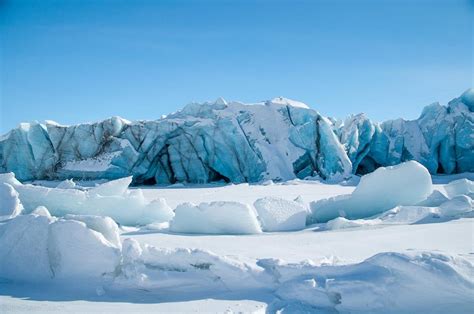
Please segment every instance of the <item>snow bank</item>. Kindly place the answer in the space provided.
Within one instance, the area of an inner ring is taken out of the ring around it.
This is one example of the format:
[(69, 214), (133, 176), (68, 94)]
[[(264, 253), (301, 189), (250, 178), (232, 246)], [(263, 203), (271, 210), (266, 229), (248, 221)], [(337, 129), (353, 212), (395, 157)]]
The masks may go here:
[(20, 214), (23, 210), (23, 206), (20, 201), (18, 192), (8, 183), (0, 183), (0, 221), (12, 218)]
[(468, 260), (439, 253), (412, 252), (408, 254), (387, 252), (378, 254), (357, 264), (339, 265), (332, 262), (323, 264), (310, 261), (291, 263), (273, 259), (259, 259), (256, 264), (245, 263), (226, 257), (222, 257), (206, 251), (190, 249), (162, 249), (146, 245), (140, 245), (136, 240), (128, 239), (123, 242), (123, 263), (121, 273), (114, 281), (113, 286), (131, 290), (144, 289), (150, 292), (157, 291), (162, 294), (172, 293), (175, 298), (180, 294), (188, 296), (196, 293), (209, 295), (218, 294), (227, 291), (232, 293), (241, 292), (263, 293), (273, 295), (274, 300), (266, 311), (274, 313), (279, 310), (304, 309), (312, 313), (320, 310), (331, 312), (371, 312), (389, 309), (395, 312), (408, 311), (430, 312), (434, 306), (442, 311), (459, 312), (468, 311), (474, 304), (472, 294), (474, 287), (474, 267)]
[(297, 308), (312, 312), (317, 311), (352, 313), (383, 312), (389, 310), (393, 312), (431, 312), (434, 308), (442, 312), (469, 312), (474, 304), (472, 297), (474, 286), (474, 268), (472, 264), (464, 259), (442, 254), (421, 252), (408, 254), (394, 253), (380, 253), (358, 264), (337, 266), (336, 265), (318, 266), (306, 263), (288, 264), (278, 260), (260, 260), (259, 264), (274, 277), (278, 279), (279, 284), (275, 292), (281, 300), (274, 303), (272, 310), (288, 310)]
[(116, 285), (135, 288), (140, 287), (148, 290), (157, 289), (163, 293), (168, 290), (185, 294), (189, 292), (218, 291), (226, 291), (265, 288), (269, 283), (262, 276), (262, 272), (258, 267), (250, 265), (225, 257), (219, 256), (203, 250), (183, 248), (173, 249), (164, 249), (146, 245), (140, 245), (135, 239), (125, 239), (123, 245), (123, 259), (122, 272), (115, 282)]
[(416, 161), (409, 161), (398, 165), (384, 168), (384, 167), (379, 168), (373, 172), (362, 177), (357, 187), (351, 195), (345, 195), (310, 203), (312, 213), (309, 219), (309, 223), (320, 222), (326, 222), (339, 216), (354, 219), (369, 217), (381, 213), (398, 205), (413, 205), (426, 199), (432, 192), (432, 188), (431, 177), (427, 169)]
[(25, 208), (25, 212), (31, 212), (39, 206), (46, 206), (53, 216), (63, 216), (68, 214), (89, 215), (109, 216), (117, 222), (126, 225), (143, 225), (156, 222), (162, 222), (169, 221), (173, 215), (172, 209), (166, 203), (164, 199), (157, 199), (150, 202), (144, 196), (142, 190), (138, 189), (129, 190), (128, 187), (132, 179), (131, 177), (124, 178), (108, 182), (87, 190), (81, 190), (70, 188), (50, 188), (21, 183), (15, 179), (14, 174), (8, 173), (6, 174), (0, 174), (0, 183), (7, 183), (11, 185), (18, 191), (20, 200)]
[(465, 179), (462, 179), (451, 182), (444, 187), (449, 197), (452, 198), (459, 195), (467, 195), (473, 193), (474, 193), (474, 182), (468, 179), (464, 178)]
[[(95, 280), (99, 279), (105, 274), (114, 272), (121, 261), (120, 247), (106, 238), (118, 239), (118, 232), (112, 237), (113, 233), (118, 231), (117, 225), (110, 219), (99, 228), (103, 233), (91, 229), (83, 222), (76, 220), (57, 219), (51, 216), (44, 207), (36, 211), (42, 215), (35, 214), (21, 215), (1, 225), (0, 227), (0, 277), (13, 280), (34, 281), (41, 281), (54, 278), (65, 280), (71, 279), (83, 281)], [(104, 219), (99, 217), (95, 219), (81, 217), (91, 224), (100, 225), (99, 221)]]
[(218, 234), (249, 234), (260, 233), (261, 229), (257, 217), (255, 210), (248, 205), (236, 202), (229, 202), (222, 201), (218, 202), (204, 203), (197, 205), (190, 203), (185, 203), (177, 206), (174, 217), (170, 223), (170, 230), (174, 232), (189, 233)]
[(305, 228), (306, 218), (308, 211), (304, 205), (296, 201), (291, 201), (275, 197), (266, 197), (257, 200), (254, 205), (258, 214), (258, 218), (261, 224), (263, 231), (285, 231), (300, 230)]

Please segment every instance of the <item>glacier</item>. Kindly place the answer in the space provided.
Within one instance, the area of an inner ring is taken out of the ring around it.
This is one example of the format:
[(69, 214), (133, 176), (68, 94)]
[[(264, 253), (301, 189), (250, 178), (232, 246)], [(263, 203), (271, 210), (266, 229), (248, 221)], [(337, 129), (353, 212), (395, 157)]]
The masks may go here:
[(19, 181), (78, 179), (114, 179), (133, 176), (133, 184), (170, 184), (179, 182), (202, 183), (221, 181), (234, 183), (290, 180), (295, 178), (318, 177), (327, 181), (340, 181), (354, 174), (366, 174), (382, 166), (392, 166), (408, 160), (416, 160), (427, 168), (431, 174), (449, 174), (474, 171), (474, 90), (470, 89), (444, 106), (436, 103), (426, 106), (418, 119), (409, 121), (401, 119), (375, 123), (363, 114), (351, 116), (342, 122), (325, 117), (305, 104), (281, 97), (272, 100), (251, 104), (228, 102), (221, 98), (214, 102), (189, 104), (179, 111), (152, 121), (130, 121), (117, 117), (94, 123), (64, 126), (52, 121), (23, 123), (0, 138), (0, 173), (13, 172)]

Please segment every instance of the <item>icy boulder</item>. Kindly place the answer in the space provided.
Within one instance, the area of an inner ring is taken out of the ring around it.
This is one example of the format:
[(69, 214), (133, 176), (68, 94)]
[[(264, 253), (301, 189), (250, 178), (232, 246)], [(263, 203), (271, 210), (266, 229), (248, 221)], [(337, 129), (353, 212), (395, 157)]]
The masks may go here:
[(103, 234), (88, 228), (86, 224), (82, 222), (74, 220), (59, 220), (51, 224), (50, 228), (48, 252), (50, 257), (50, 265), (54, 272), (55, 278), (99, 278), (105, 274), (114, 272), (116, 268), (120, 263), (121, 255), (120, 249), (106, 239)]
[(7, 219), (12, 218), (20, 214), (23, 210), (23, 206), (20, 201), (18, 192), (9, 184), (4, 182), (0, 184), (0, 221)]
[(23, 184), (16, 180), (13, 174), (10, 173), (6, 174), (0, 174), (0, 182), (11, 184), (19, 192), (19, 197), (27, 213), (31, 212), (39, 206), (45, 206), (55, 216), (63, 216), (69, 214), (107, 216), (124, 225), (143, 225), (152, 223), (169, 221), (173, 215), (173, 211), (166, 203), (164, 199), (158, 199), (150, 201), (146, 199), (140, 189), (133, 189), (129, 190), (128, 187), (131, 181), (131, 177), (111, 181), (89, 190), (50, 188), (27, 184)]
[(250, 234), (261, 233), (261, 228), (259, 224), (255, 210), (249, 206), (245, 204), (234, 202), (226, 202), (222, 201), (220, 202), (202, 203), (198, 205), (190, 203), (186, 203), (179, 205), (175, 210), (175, 215), (170, 224), (170, 230), (174, 232), (187, 233), (218, 234)]
[(118, 229), (113, 221), (100, 225), (99, 221), (104, 221), (104, 218), (80, 217), (101, 232), (96, 231), (90, 228), (82, 221), (57, 219), (48, 214), (47, 209), (43, 207), (36, 211), (38, 213), (18, 216), (0, 226), (0, 277), (14, 280), (35, 281), (41, 281), (51, 279), (72, 279), (76, 281), (100, 279), (105, 274), (114, 272), (121, 260), (120, 248), (115, 242), (118, 238)]
[(465, 178), (465, 179), (456, 180), (451, 182), (444, 187), (449, 197), (452, 198), (456, 196), (463, 195), (469, 195), (470, 193), (474, 193), (474, 182), (470, 180)]
[(339, 216), (351, 219), (355, 219), (369, 217), (381, 213), (398, 205), (414, 205), (426, 199), (432, 192), (432, 188), (431, 177), (427, 169), (415, 161), (410, 161), (395, 166), (379, 168), (375, 171), (362, 177), (357, 187), (351, 195), (345, 195), (310, 203), (312, 214), (308, 222), (326, 222)]
[(263, 231), (286, 231), (299, 230), (304, 229), (308, 212), (305, 206), (298, 202), (294, 201), (290, 201), (275, 197), (266, 197), (257, 200), (254, 204), (258, 214), (258, 218), (261, 223)]

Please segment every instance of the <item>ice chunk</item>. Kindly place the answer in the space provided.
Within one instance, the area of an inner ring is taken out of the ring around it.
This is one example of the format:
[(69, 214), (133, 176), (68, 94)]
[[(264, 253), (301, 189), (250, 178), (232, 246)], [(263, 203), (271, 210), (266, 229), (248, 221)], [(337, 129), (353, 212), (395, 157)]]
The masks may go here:
[(44, 217), (52, 218), (52, 217), (49, 211), (46, 207), (42, 206), (38, 206), (32, 213), (32, 214), (40, 216), (46, 216)]
[(474, 182), (468, 179), (464, 178), (465, 179), (461, 179), (454, 181), (451, 182), (444, 187), (449, 197), (452, 198), (459, 195), (466, 195), (472, 193), (474, 193)]
[(436, 207), (449, 200), (443, 193), (437, 190), (434, 190), (431, 195), (430, 195), (424, 200), (416, 204), (416, 205), (421, 206), (432, 207)]
[(49, 243), (49, 225), (53, 220), (49, 217), (34, 215), (21, 215), (0, 226), (0, 277), (15, 280), (40, 281), (52, 278), (54, 274), (50, 266), (48, 249)]
[(387, 224), (411, 224), (420, 222), (428, 218), (440, 218), (440, 213), (437, 207), (411, 206), (398, 206), (382, 214), (378, 218), (382, 223)]
[(114, 272), (119, 265), (121, 260), (121, 253), (119, 249), (106, 240), (104, 236), (100, 233), (88, 228), (86, 224), (82, 222), (73, 220), (60, 220), (51, 224), (48, 252), (50, 256), (50, 263), (56, 278), (79, 278), (82, 280), (90, 278), (99, 278), (105, 274)]
[(287, 231), (304, 229), (306, 222), (306, 218), (308, 211), (305, 206), (300, 203), (295, 201), (291, 201), (275, 197), (266, 197), (257, 200), (254, 204), (258, 214), (258, 218), (261, 223), (263, 231)]
[(460, 196), (456, 196), (450, 200), (440, 205), (439, 209), (441, 214), (445, 216), (451, 216), (460, 214), (468, 212), (473, 210), (474, 208), (474, 203), (470, 197), (465, 195), (458, 195)]
[(398, 205), (414, 205), (426, 199), (432, 192), (432, 188), (431, 177), (427, 169), (416, 161), (409, 161), (398, 165), (384, 168), (384, 167), (379, 168), (373, 172), (362, 177), (359, 184), (351, 195), (346, 195), (311, 203), (312, 214), (308, 222), (326, 222), (339, 216), (345, 217), (349, 219), (355, 219), (369, 217), (381, 213)]
[(80, 221), (86, 224), (88, 228), (93, 230), (102, 234), (107, 241), (114, 246), (121, 249), (121, 245), (119, 229), (117, 225), (114, 220), (109, 217), (105, 217), (89, 215), (75, 215), (69, 214), (64, 217), (64, 219), (69, 220), (73, 220)]
[(5, 183), (0, 183), (0, 221), (3, 220), (12, 218), (20, 214), (23, 210), (23, 206), (20, 201), (18, 192), (9, 184), (4, 182)]
[(174, 232), (191, 233), (216, 234), (249, 234), (260, 233), (261, 229), (257, 219), (256, 211), (248, 205), (236, 202), (228, 202), (222, 201), (220, 202), (202, 203), (198, 205), (190, 203), (186, 203), (179, 205), (175, 210), (175, 215), (170, 224), (170, 230)]
[(114, 272), (121, 260), (118, 229), (114, 222), (108, 218), (96, 217), (73, 217), (85, 221), (100, 232), (94, 231), (81, 221), (57, 219), (50, 216), (46, 208), (40, 207), (32, 214), (18, 216), (0, 226), (0, 277), (16, 280), (41, 281), (53, 278), (73, 278), (77, 280), (100, 278), (103, 274)]
[(89, 191), (90, 194), (96, 196), (113, 196), (122, 195), (126, 193), (128, 189), (128, 188), (132, 181), (132, 176), (110, 181), (102, 184), (94, 188)]
[(76, 187), (76, 183), (71, 179), (67, 179), (59, 183), (56, 187), (56, 188), (67, 189), (74, 189)]
[(19, 197), (27, 213), (31, 212), (39, 206), (46, 206), (52, 215), (60, 217), (68, 214), (87, 215), (109, 216), (117, 222), (126, 225), (143, 225), (152, 223), (169, 221), (173, 217), (173, 212), (164, 199), (147, 200), (140, 189), (127, 189), (132, 177), (112, 181), (105, 183), (90, 190), (67, 189), (49, 188), (27, 184), (23, 184), (16, 180), (12, 174), (4, 174), (0, 176), (0, 182), (10, 182), (19, 193)]
[(381, 221), (378, 219), (371, 219), (367, 220), (363, 219), (349, 220), (345, 218), (341, 217), (334, 218), (336, 219), (331, 220), (326, 223), (326, 229), (329, 230), (335, 230), (342, 229), (359, 227), (364, 226), (370, 226), (379, 224)]

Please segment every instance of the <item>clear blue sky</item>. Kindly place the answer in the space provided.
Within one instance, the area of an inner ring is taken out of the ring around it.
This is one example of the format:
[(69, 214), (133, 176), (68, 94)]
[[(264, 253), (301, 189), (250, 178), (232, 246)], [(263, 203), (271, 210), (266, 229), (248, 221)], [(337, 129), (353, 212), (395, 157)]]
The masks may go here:
[(154, 119), (180, 108), (191, 101), (213, 100), (219, 96), (232, 100), (251, 102), (282, 96), (303, 101), (327, 116), (344, 117), (351, 113), (365, 112), (376, 121), (400, 117), (417, 118), (423, 106), (435, 101), (447, 102), (473, 85), (473, 1), (438, 0), (426, 1), (235, 1), (26, 1), (0, 0), (1, 80), (1, 133), (24, 121), (52, 119), (65, 124), (99, 120), (116, 114), (131, 119)]

